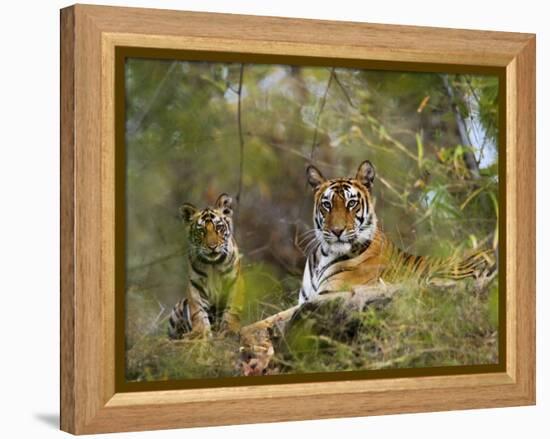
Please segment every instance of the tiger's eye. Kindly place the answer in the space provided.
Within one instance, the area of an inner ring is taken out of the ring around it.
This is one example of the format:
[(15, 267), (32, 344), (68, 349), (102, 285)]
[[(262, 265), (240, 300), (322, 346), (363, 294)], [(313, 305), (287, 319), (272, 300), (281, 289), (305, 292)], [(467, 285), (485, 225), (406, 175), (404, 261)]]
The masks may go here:
[(348, 208), (351, 209), (355, 207), (358, 203), (356, 200), (352, 200), (348, 202)]
[(322, 204), (323, 207), (327, 210), (329, 210), (331, 207), (331, 203), (327, 201), (323, 201)]

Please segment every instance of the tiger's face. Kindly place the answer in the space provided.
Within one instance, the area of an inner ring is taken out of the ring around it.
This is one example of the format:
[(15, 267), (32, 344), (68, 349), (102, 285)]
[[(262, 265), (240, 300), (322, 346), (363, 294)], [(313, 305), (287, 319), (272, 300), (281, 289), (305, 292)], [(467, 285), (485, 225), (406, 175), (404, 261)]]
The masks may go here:
[(371, 190), (375, 175), (374, 166), (367, 160), (360, 165), (355, 178), (347, 178), (325, 179), (319, 170), (311, 164), (307, 169), (308, 182), (314, 190), (314, 213), (313, 218), (316, 236), (317, 240), (323, 245), (325, 249), (335, 254), (346, 254), (356, 245), (361, 245), (372, 239), (376, 230), (376, 220), (371, 195)]
[(186, 203), (180, 207), (180, 215), (183, 220), (188, 226), (188, 232), (189, 240), (193, 253), (206, 262), (214, 263), (223, 260), (229, 253), (232, 249), (232, 240), (233, 228), (232, 217), (233, 213), (232, 204), (232, 199), (226, 194), (221, 194), (218, 198), (214, 207), (208, 207), (201, 210), (191, 204)]

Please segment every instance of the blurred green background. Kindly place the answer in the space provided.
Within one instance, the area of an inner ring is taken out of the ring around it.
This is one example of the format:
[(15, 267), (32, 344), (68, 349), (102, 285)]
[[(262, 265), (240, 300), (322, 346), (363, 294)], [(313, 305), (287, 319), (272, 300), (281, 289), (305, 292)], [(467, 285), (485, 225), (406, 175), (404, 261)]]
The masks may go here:
[[(369, 158), (377, 170), (374, 191), (380, 226), (403, 249), (416, 254), (443, 256), (479, 247), (498, 246), (498, 78), (489, 76), (453, 75), (307, 67), (129, 59), (125, 63), (126, 101), (127, 272), (126, 319), (127, 379), (146, 380), (234, 375), (233, 344), (187, 348), (165, 341), (166, 320), (171, 308), (182, 296), (186, 283), (186, 241), (183, 227), (177, 216), (178, 206), (187, 201), (201, 208), (212, 204), (221, 192), (228, 192), (236, 202), (235, 233), (242, 254), (248, 295), (243, 323), (253, 322), (295, 304), (305, 258), (302, 234), (311, 228), (312, 194), (305, 180), (305, 165), (313, 162), (327, 177), (354, 176), (360, 162)], [(360, 320), (379, 321), (392, 337), (379, 336), (376, 340), (389, 346), (404, 345), (404, 351), (376, 354), (362, 338), (355, 339), (349, 363), (333, 360), (334, 353), (315, 366), (285, 352), (285, 371), (338, 370), (349, 368), (411, 367), (427, 365), (495, 363), (498, 359), (496, 340), (498, 333), (498, 287), (495, 283), (487, 296), (473, 298), (466, 287), (440, 308), (427, 292), (417, 301), (413, 293), (372, 317), (360, 316)], [(441, 355), (423, 355), (437, 348)], [(455, 353), (461, 345), (465, 355)]]

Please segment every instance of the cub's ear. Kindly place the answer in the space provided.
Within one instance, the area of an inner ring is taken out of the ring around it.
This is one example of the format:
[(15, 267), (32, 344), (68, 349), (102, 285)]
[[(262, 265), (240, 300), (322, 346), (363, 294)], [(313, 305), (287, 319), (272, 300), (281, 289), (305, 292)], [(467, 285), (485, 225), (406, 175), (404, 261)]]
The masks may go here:
[(195, 206), (189, 203), (186, 203), (181, 206), (180, 205), (179, 212), (180, 218), (185, 222), (190, 222), (193, 216), (198, 210)]
[(306, 169), (306, 173), (308, 180), (309, 183), (315, 191), (323, 182), (327, 181), (326, 180), (321, 173), (315, 166), (311, 165), (309, 165)]
[(373, 164), (368, 160), (364, 160), (359, 167), (355, 178), (370, 190), (372, 188), (373, 182), (375, 178), (375, 170)]
[(216, 208), (220, 209), (224, 215), (228, 216), (232, 216), (233, 212), (233, 205), (232, 207), (233, 199), (228, 194), (224, 193), (222, 193), (218, 198), (216, 202)]

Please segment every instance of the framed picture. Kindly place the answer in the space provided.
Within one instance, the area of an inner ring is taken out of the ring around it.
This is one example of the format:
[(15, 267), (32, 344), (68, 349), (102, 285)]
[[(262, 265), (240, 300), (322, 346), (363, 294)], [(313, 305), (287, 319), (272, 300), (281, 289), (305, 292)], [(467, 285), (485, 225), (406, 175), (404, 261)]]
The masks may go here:
[(521, 34), (77, 5), (61, 10), (61, 428), (74, 434), (535, 404), (535, 36)]

